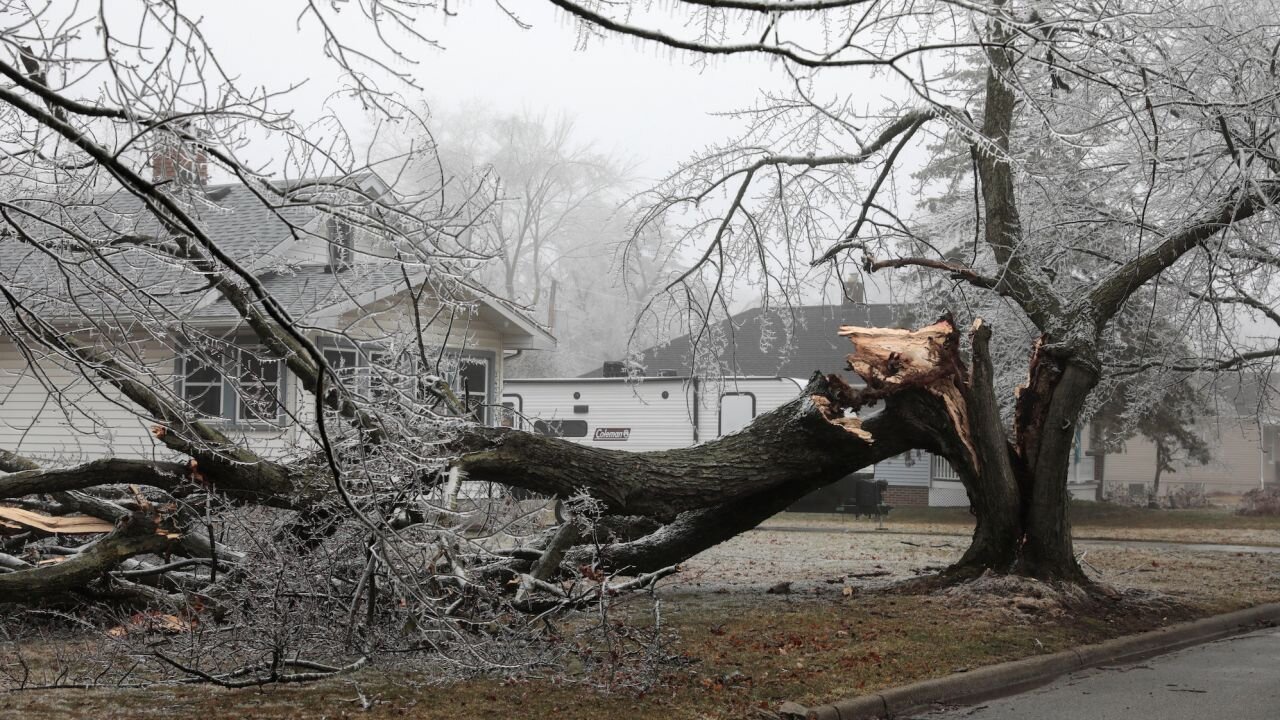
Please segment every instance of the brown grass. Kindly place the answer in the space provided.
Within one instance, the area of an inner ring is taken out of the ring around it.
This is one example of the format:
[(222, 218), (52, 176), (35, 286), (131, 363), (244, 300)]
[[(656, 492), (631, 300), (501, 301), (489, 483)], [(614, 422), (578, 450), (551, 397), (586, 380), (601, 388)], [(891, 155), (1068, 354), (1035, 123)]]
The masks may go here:
[[(417, 673), (377, 668), (311, 685), (228, 691), (210, 687), (157, 687), (144, 690), (32, 691), (0, 695), (0, 716), (44, 720), (75, 718), (399, 718), (625, 718), (648, 719), (750, 717), (755, 707), (776, 708), (784, 699), (812, 705), (921, 679), (1159, 627), (1186, 618), (1280, 599), (1280, 556), (1106, 547), (1090, 548), (1085, 559), (1105, 583), (1168, 595), (1165, 601), (1100, 607), (1092, 614), (1053, 612), (1006, 596), (896, 596), (870, 590), (871, 583), (846, 577), (880, 564), (894, 569), (895, 578), (913, 575), (904, 567), (945, 562), (963, 549), (921, 537), (860, 535), (854, 547), (843, 534), (759, 532), (740, 537), (691, 562), (687, 577), (662, 592), (665, 624), (680, 636), (670, 649), (683, 660), (668, 667), (661, 682), (648, 693), (603, 693), (591, 688), (582, 672), (569, 681), (478, 679), (439, 688)], [(748, 562), (744, 558), (760, 558), (758, 584), (729, 585), (721, 581), (736, 576), (728, 564)], [(795, 579), (792, 595), (765, 595), (762, 586), (780, 579)], [(814, 572), (813, 559), (829, 547), (826, 564)], [(360, 694), (376, 702), (365, 711), (357, 701)], [(636, 611), (636, 623), (648, 616)]]

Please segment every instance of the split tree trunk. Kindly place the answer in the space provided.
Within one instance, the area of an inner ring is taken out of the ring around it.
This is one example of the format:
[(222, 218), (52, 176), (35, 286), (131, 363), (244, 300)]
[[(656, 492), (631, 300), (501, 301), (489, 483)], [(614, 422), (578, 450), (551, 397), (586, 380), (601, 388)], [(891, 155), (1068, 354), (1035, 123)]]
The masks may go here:
[[(1045, 579), (1086, 582), (1073, 555), (1067, 518), (1066, 480), (1074, 426), (1092, 377), (1069, 364), (1065, 372), (1036, 349), (1030, 385), (1021, 394), (1013, 438), (1001, 420), (993, 388), (993, 369), (988, 348), (990, 329), (979, 322), (973, 327), (973, 372), (968, 371), (959, 354), (959, 334), (948, 318), (916, 331), (847, 327), (840, 331), (855, 344), (847, 362), (868, 384), (856, 393), (833, 376), (816, 378), (801, 397), (763, 416), (739, 433), (694, 448), (644, 453), (599, 450), (507, 430), (492, 430), (482, 451), (463, 456), (458, 465), (474, 478), (566, 496), (585, 491), (605, 501), (611, 512), (648, 515), (668, 522), (646, 537), (601, 548), (577, 548), (568, 555), (574, 563), (596, 561), (614, 571), (648, 572), (677, 563), (752, 528), (810, 492), (858, 470), (911, 449), (924, 449), (949, 458), (965, 483), (977, 521), (972, 545), (947, 576), (960, 580), (989, 570), (1022, 573)], [(862, 421), (841, 416), (882, 400), (886, 408)]]

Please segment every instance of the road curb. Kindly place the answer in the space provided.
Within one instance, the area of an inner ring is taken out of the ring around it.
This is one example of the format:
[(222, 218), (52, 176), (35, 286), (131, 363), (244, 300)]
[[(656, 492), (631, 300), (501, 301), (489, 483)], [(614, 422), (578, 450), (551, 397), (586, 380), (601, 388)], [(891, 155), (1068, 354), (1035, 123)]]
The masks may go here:
[(965, 704), (1024, 691), (1047, 683), (1069, 673), (1107, 663), (1134, 661), (1241, 633), (1257, 627), (1280, 623), (1280, 603), (1272, 603), (1234, 612), (1179, 624), (1153, 631), (1041, 656), (1018, 660), (884, 690), (878, 693), (848, 699), (807, 709), (807, 717), (816, 720), (867, 720), (897, 716), (927, 708), (936, 704)]

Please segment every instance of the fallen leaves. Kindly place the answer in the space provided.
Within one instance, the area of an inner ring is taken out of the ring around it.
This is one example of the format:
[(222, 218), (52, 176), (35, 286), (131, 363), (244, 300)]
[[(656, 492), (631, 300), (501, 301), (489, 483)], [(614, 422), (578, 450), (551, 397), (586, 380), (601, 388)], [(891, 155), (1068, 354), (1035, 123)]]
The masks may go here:
[(195, 619), (185, 619), (176, 615), (160, 613), (155, 611), (134, 613), (128, 622), (111, 628), (107, 631), (107, 635), (113, 638), (122, 638), (133, 632), (141, 631), (153, 633), (176, 634), (191, 631), (198, 623)]

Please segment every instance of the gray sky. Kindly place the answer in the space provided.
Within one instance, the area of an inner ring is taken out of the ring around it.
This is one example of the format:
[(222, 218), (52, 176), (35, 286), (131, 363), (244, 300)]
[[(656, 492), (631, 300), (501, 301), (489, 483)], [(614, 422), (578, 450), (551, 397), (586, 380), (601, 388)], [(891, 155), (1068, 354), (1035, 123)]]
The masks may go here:
[[(395, 68), (411, 72), (433, 105), (448, 110), (478, 102), (498, 111), (563, 111), (576, 119), (582, 138), (637, 161), (644, 176), (660, 177), (693, 152), (732, 133), (735, 122), (712, 114), (750, 105), (763, 85), (777, 85), (786, 78), (763, 60), (737, 58), (705, 67), (694, 66), (691, 59), (623, 39), (593, 40), (581, 49), (576, 24), (545, 2), (520, 2), (521, 19), (533, 26), (523, 30), (486, 0), (463, 3), (454, 17), (425, 13), (418, 26), (422, 33), (444, 47), (435, 50), (402, 34), (396, 42), (416, 64), (395, 63)], [(340, 76), (333, 64), (323, 56), (321, 39), (313, 18), (297, 23), (299, 3), (232, 0), (206, 12), (203, 28), (225, 64), (252, 82), (278, 88), (306, 79), (308, 83), (281, 102), (297, 108), (301, 118), (315, 117)], [(347, 9), (348, 22), (335, 24), (335, 30), (363, 49), (378, 47), (366, 21)], [(358, 124), (362, 116), (357, 107), (337, 102), (340, 113)], [(385, 86), (412, 99), (422, 94), (388, 79)], [(252, 18), (253, 38), (245, 42), (246, 18)]]

